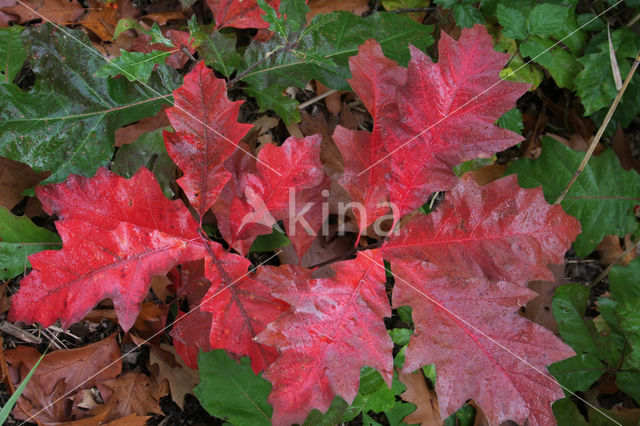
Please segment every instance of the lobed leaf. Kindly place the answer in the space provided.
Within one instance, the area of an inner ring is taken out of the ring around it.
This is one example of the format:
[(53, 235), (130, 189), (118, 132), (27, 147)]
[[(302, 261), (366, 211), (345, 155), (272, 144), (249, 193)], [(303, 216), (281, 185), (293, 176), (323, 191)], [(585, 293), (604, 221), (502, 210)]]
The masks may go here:
[[(561, 204), (567, 213), (577, 218), (581, 223), (582, 231), (573, 245), (578, 256), (584, 257), (593, 251), (605, 235), (615, 235), (624, 236), (636, 229), (637, 225), (633, 207), (640, 201), (640, 177), (635, 170), (624, 171), (614, 153), (609, 150), (596, 157), (591, 158), (586, 167), (567, 194)], [(542, 137), (542, 155), (537, 159), (520, 159), (507, 169), (507, 173), (517, 173), (520, 185), (529, 188), (541, 185), (547, 200), (552, 203), (560, 194), (571, 179), (578, 167), (584, 154), (575, 151), (548, 137)]]
[(146, 296), (153, 276), (166, 274), (174, 265), (203, 257), (203, 247), (198, 241), (197, 225), (182, 202), (166, 200), (151, 172), (143, 168), (132, 178), (127, 180), (100, 168), (94, 178), (70, 176), (66, 182), (37, 188), (36, 193), (46, 212), (60, 217), (56, 225), (63, 242), (63, 249), (56, 251), (45, 251), (29, 256), (33, 271), (21, 281), (20, 289), (13, 298), (9, 317), (11, 321), (38, 322), (47, 327), (60, 319), (65, 327), (82, 319), (97, 303), (106, 298), (112, 298), (119, 322), (126, 332), (131, 328), (140, 309), (141, 303)]
[(104, 57), (92, 47), (88, 38), (82, 31), (58, 30), (48, 23), (25, 30), (23, 37), (29, 56), (29, 60), (37, 78), (34, 88), (26, 92), (11, 84), (0, 85), (0, 96), (3, 100), (0, 110), (0, 155), (28, 164), (36, 171), (50, 171), (51, 175), (43, 183), (60, 182), (73, 173), (88, 176), (93, 175), (99, 167), (107, 164), (113, 155), (115, 130), (124, 125), (155, 114), (159, 111), (162, 104), (169, 102), (171, 90), (178, 86), (178, 74), (162, 65), (151, 77), (147, 87), (124, 79), (103, 79), (95, 76), (96, 71), (104, 65)]
[(265, 377), (274, 385), (268, 401), (274, 406), (273, 423), (279, 425), (302, 423), (312, 408), (327, 412), (336, 394), (351, 404), (356, 397), (361, 367), (370, 366), (380, 371), (387, 386), (391, 385), (393, 374), (392, 343), (381, 319), (391, 313), (384, 286), (386, 279), (379, 254), (373, 262), (360, 253), (356, 259), (333, 264), (335, 278), (310, 279), (309, 274), (294, 266), (262, 267), (258, 273), (259, 280), (266, 275), (273, 283), (273, 295), (291, 304), (292, 308), (265, 329), (258, 337), (259, 342), (277, 347), (282, 355), (265, 370)]

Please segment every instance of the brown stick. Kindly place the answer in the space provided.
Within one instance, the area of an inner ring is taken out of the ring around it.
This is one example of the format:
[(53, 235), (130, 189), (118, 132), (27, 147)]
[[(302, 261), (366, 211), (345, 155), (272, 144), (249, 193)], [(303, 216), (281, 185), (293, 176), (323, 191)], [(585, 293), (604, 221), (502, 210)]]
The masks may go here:
[(603, 122), (590, 145), (581, 163), (568, 184), (555, 201), (554, 204), (560, 204), (567, 194), (579, 176), (585, 168), (603, 134), (613, 115), (619, 103), (622, 96), (626, 90), (640, 62), (640, 53), (638, 53), (632, 67), (627, 76), (621, 88), (608, 111)]

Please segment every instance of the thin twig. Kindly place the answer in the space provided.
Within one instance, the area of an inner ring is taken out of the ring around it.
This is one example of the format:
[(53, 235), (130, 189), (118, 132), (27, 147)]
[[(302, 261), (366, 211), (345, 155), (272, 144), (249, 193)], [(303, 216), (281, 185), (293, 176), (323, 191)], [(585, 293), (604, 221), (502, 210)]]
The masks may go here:
[(298, 106), (298, 109), (302, 110), (303, 109), (337, 92), (337, 90), (331, 89), (306, 101)]
[(640, 21), (640, 13), (638, 14), (632, 18), (630, 22), (625, 25), (628, 27), (630, 27), (634, 25), (639, 19)]
[(616, 109), (634, 74), (638, 67), (640, 59), (640, 51), (636, 56), (633, 65), (626, 78), (621, 88), (608, 111), (602, 124), (583, 158), (581, 163), (568, 184), (553, 204), (560, 204), (567, 194), (579, 176), (585, 168), (596, 147), (611, 119)]
[(268, 53), (258, 61), (254, 63), (227, 83), (227, 88), (231, 88), (236, 83), (244, 78), (256, 68), (261, 65), (265, 62), (273, 55), (293, 49), (297, 45), (297, 41), (295, 42), (289, 43), (273, 51)]
[(590, 288), (594, 286), (608, 275), (612, 268), (620, 261), (635, 249), (640, 241), (640, 236), (613, 262), (604, 270), (602, 272), (588, 287)]
[(25, 330), (18, 327), (11, 323), (7, 321), (2, 321), (0, 324), (0, 330), (23, 341), (27, 343), (36, 344), (41, 344), (42, 340)]

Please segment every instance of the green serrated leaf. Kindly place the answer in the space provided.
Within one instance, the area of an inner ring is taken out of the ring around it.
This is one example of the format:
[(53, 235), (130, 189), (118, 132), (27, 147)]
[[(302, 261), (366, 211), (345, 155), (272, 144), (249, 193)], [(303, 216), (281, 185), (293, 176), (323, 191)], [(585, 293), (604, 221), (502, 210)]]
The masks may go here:
[(31, 91), (26, 92), (11, 84), (0, 84), (0, 155), (28, 164), (37, 172), (50, 170), (51, 174), (43, 183), (60, 182), (70, 174), (92, 176), (99, 167), (107, 165), (114, 153), (114, 131), (122, 126), (156, 114), (162, 105), (170, 102), (172, 91), (180, 85), (180, 75), (174, 70), (162, 65), (153, 74), (147, 86), (124, 79), (104, 79), (95, 76), (96, 71), (104, 65), (105, 61), (101, 54), (93, 48), (87, 36), (80, 30), (57, 30), (49, 23), (25, 29), (23, 37), (37, 82)]
[(175, 165), (167, 153), (163, 138), (163, 129), (156, 129), (158, 130), (144, 134), (137, 139), (134, 143), (125, 145), (119, 148), (116, 154), (111, 170), (123, 177), (130, 178), (138, 171), (140, 167), (146, 167), (153, 172), (164, 193), (168, 198), (172, 198), (174, 194), (170, 184), (176, 169)]
[(562, 30), (565, 26), (565, 22), (568, 18), (568, 13), (569, 9), (566, 7), (550, 3), (542, 3), (535, 6), (532, 10), (529, 16), (529, 32), (533, 35), (552, 35), (557, 32)]
[[(585, 109), (585, 115), (590, 115), (600, 110), (605, 110), (596, 121), (602, 121), (604, 114), (617, 94), (609, 56), (609, 47), (606, 32), (598, 34), (591, 39), (585, 49), (585, 55), (577, 60), (584, 68), (576, 75), (575, 84), (577, 92)], [(630, 69), (628, 58), (634, 58), (640, 46), (640, 39), (630, 28), (622, 27), (611, 32), (612, 42), (616, 53), (616, 57), (622, 77), (626, 77)], [(614, 120), (619, 122), (625, 128), (640, 111), (640, 84), (633, 78), (614, 115)]]
[(96, 77), (114, 77), (120, 75), (125, 76), (128, 80), (132, 82), (137, 80), (142, 82), (147, 83), (156, 64), (163, 64), (165, 60), (170, 54), (170, 52), (153, 51), (149, 53), (135, 52), (130, 52), (120, 49), (121, 56), (113, 59), (96, 72)]
[(574, 88), (574, 81), (581, 68), (574, 55), (566, 51), (560, 46), (553, 47), (555, 42), (548, 39), (533, 36), (528, 40), (524, 42), (520, 45), (520, 51), (523, 56), (530, 58), (547, 69), (556, 82), (559, 87), (570, 88)]
[(304, 422), (304, 426), (332, 426), (347, 421), (349, 421), (356, 417), (360, 412), (358, 409), (352, 409), (341, 397), (335, 397), (326, 413), (321, 413), (318, 409), (313, 409), (309, 414)]
[(444, 422), (444, 426), (473, 426), (475, 422), (476, 411), (474, 407), (469, 405), (465, 405), (453, 414), (447, 418)]
[(11, 83), (22, 67), (27, 55), (24, 47), (21, 41), (21, 35), (24, 27), (17, 25), (7, 28), (0, 28), (0, 81)]
[(287, 236), (287, 235), (274, 229), (272, 233), (267, 235), (259, 235), (255, 240), (251, 246), (249, 252), (270, 252), (278, 249), (282, 247), (288, 246), (292, 243)]
[(527, 37), (526, 25), (527, 23), (525, 15), (519, 10), (500, 3), (497, 7), (497, 15), (498, 21), (503, 28), (503, 34), (507, 37), (522, 40)]
[(504, 69), (500, 72), (500, 78), (509, 81), (513, 81), (527, 83), (531, 84), (532, 86), (530, 90), (537, 88), (541, 83), (544, 77), (544, 74), (541, 69), (533, 64), (529, 64), (525, 63), (520, 54), (516, 54), (510, 62), (508, 67)]
[(580, 354), (575, 356), (553, 364), (548, 367), (549, 371), (559, 382), (563, 386), (573, 392), (580, 391), (587, 391), (600, 377), (607, 369), (603, 362), (596, 357), (588, 354)]
[(401, 346), (404, 346), (408, 344), (411, 336), (413, 334), (412, 330), (404, 328), (395, 328), (388, 331), (394, 344)]
[(521, 133), (524, 126), (522, 119), (522, 114), (518, 108), (513, 108), (504, 114), (497, 120), (496, 124), (500, 127), (510, 130), (516, 133)]
[(248, 357), (242, 357), (239, 363), (228, 356), (224, 350), (216, 350), (209, 352), (201, 352), (198, 359), (200, 382), (194, 389), (194, 393), (202, 405), (210, 414), (224, 419), (238, 426), (271, 425), (272, 407), (266, 402), (272, 386), (269, 382), (253, 373)]
[(371, 411), (378, 413), (391, 409), (395, 403), (395, 394), (387, 385), (378, 371), (368, 367), (364, 367), (361, 371), (359, 392), (352, 404), (352, 408), (359, 409), (364, 413)]
[(589, 298), (590, 292), (588, 288), (579, 284), (567, 284), (556, 289), (552, 304), (553, 314), (558, 324), (558, 329), (563, 341), (572, 347), (578, 355), (583, 354), (589, 354), (598, 355), (599, 351), (594, 339), (595, 333), (592, 324), (583, 320)]
[[(621, 236), (627, 235), (637, 227), (633, 207), (640, 202), (640, 175), (634, 170), (624, 171), (614, 153), (610, 149), (597, 157), (591, 158), (586, 167), (570, 190), (561, 204), (565, 211), (579, 220), (582, 227), (582, 232), (575, 241), (574, 248), (578, 256), (584, 257), (592, 252), (605, 235), (611, 234)], [(554, 202), (570, 180), (577, 169), (584, 154), (573, 151), (559, 142), (547, 137), (542, 138), (542, 155), (537, 160), (521, 159), (508, 168), (507, 174), (517, 173), (520, 185), (526, 189), (542, 185), (545, 197), (550, 202)]]
[(27, 260), (27, 256), (40, 251), (47, 250), (53, 250), (61, 248), (59, 244), (61, 241), (58, 235), (46, 229), (37, 226), (28, 218), (24, 216), (14, 216), (10, 211), (5, 208), (0, 206), (0, 279), (5, 280), (12, 278), (24, 272), (24, 270), (29, 264)]

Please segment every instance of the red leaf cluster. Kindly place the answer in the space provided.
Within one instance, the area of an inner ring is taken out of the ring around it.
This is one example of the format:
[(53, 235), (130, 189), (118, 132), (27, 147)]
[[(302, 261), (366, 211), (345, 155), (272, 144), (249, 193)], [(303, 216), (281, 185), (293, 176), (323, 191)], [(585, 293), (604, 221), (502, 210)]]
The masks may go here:
[[(172, 332), (177, 351), (195, 368), (197, 351), (222, 348), (235, 356), (251, 356), (252, 366), (274, 384), (269, 400), (274, 408), (273, 424), (302, 423), (311, 409), (326, 410), (336, 395), (351, 403), (357, 394), (360, 370), (365, 365), (378, 369), (389, 385), (392, 377), (392, 345), (382, 319), (391, 315), (383, 258), (390, 263), (395, 282), (391, 306), (411, 305), (416, 328), (406, 353), (405, 373), (434, 362), (438, 372), (437, 389), (441, 415), (445, 418), (466, 401), (473, 398), (493, 424), (508, 420), (531, 424), (552, 422), (551, 402), (563, 394), (545, 366), (573, 354), (570, 349), (548, 331), (518, 316), (518, 309), (535, 295), (525, 287), (529, 280), (549, 278), (548, 264), (559, 263), (580, 229), (577, 220), (545, 202), (540, 189), (519, 189), (515, 178), (505, 178), (480, 188), (469, 177), (457, 178), (451, 168), (463, 160), (490, 155), (517, 142), (522, 138), (493, 124), (527, 88), (521, 84), (499, 81), (498, 74), (507, 57), (494, 51), (485, 28), (479, 26), (463, 31), (458, 42), (442, 34), (437, 64), (415, 48), (407, 70), (385, 57), (375, 41), (366, 42), (351, 62), (352, 86), (374, 118), (373, 132), (336, 129), (334, 137), (344, 160), (344, 173), (339, 182), (364, 209), (356, 214), (361, 235), (380, 218), (392, 212), (396, 231), (377, 240), (378, 250), (355, 249), (353, 259), (333, 262), (330, 276), (292, 265), (252, 267), (244, 256), (256, 237), (282, 224), (301, 259), (328, 215), (320, 206), (331, 188), (320, 159), (320, 136), (287, 139), (281, 146), (267, 145), (254, 158), (240, 141), (250, 127), (236, 122), (240, 103), (227, 100), (225, 84), (201, 63), (185, 77), (184, 85), (174, 93), (175, 105), (167, 112), (175, 133), (165, 132), (165, 147), (184, 174), (178, 181), (195, 212), (199, 226), (182, 203), (165, 199), (151, 173), (144, 168), (128, 181), (101, 169), (94, 178), (70, 177), (67, 182), (37, 189), (46, 212), (59, 215), (57, 226), (64, 242), (63, 249), (31, 255), (32, 270), (13, 299), (10, 319), (50, 324), (61, 318), (65, 326), (82, 318), (100, 299), (112, 298), (123, 329), (131, 328), (154, 275), (172, 274), (176, 278), (177, 296), (186, 298), (191, 310), (181, 315)], [(202, 226), (209, 211), (215, 212), (217, 226), (229, 249), (207, 237)], [(430, 216), (415, 212), (434, 191), (446, 191), (445, 200)], [(221, 8), (215, 13), (218, 26), (232, 12), (221, 2), (211, 2)]]

